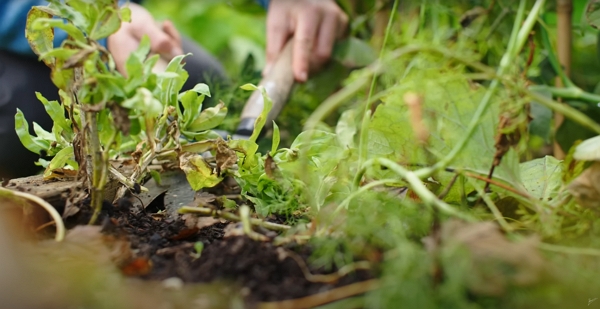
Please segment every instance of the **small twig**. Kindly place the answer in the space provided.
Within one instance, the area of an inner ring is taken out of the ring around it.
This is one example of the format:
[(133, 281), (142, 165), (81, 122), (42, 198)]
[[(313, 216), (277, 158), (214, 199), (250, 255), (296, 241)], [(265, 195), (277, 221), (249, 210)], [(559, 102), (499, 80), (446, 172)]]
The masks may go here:
[(56, 225), (56, 233), (55, 240), (60, 242), (64, 239), (66, 231), (65, 227), (60, 214), (56, 210), (52, 205), (45, 201), (41, 198), (31, 194), (23, 192), (0, 188), (0, 194), (2, 195), (7, 194), (28, 200), (40, 206), (48, 212), (54, 221)]
[[(215, 209), (203, 207), (198, 207), (182, 206), (178, 212), (182, 214), (190, 213), (199, 215), (204, 216), (209, 216), (218, 217), (227, 220), (231, 221), (240, 222), (242, 218), (232, 213)], [(254, 225), (260, 226), (267, 229), (280, 232), (286, 231), (290, 229), (290, 226), (269, 222), (264, 221), (256, 218), (249, 218), (251, 224)]]
[(483, 176), (468, 172), (464, 172), (465, 176), (483, 181), (501, 188), (516, 194), (527, 199), (531, 199), (530, 195), (526, 193), (504, 184), (500, 182)]
[(291, 258), (296, 261), (296, 262), (301, 269), (307, 281), (315, 283), (332, 283), (337, 281), (341, 278), (354, 271), (359, 270), (371, 270), (371, 264), (366, 261), (361, 261), (346, 265), (341, 268), (335, 273), (323, 275), (324, 274), (312, 274), (309, 269), (304, 260), (297, 254), (291, 251), (283, 249), (281, 247), (277, 249), (284, 250), (284, 255)]
[(443, 192), (438, 195), (438, 199), (442, 200), (447, 196), (457, 180), (460, 175), (459, 174), (455, 174), (446, 187)]
[(538, 243), (538, 248), (543, 250), (548, 251), (559, 253), (578, 255), (582, 255), (599, 256), (600, 258), (600, 249), (592, 248), (580, 248), (563, 246), (545, 243)]
[(261, 309), (296, 309), (311, 308), (347, 298), (353, 296), (361, 294), (377, 289), (380, 285), (379, 280), (375, 279), (365, 281), (356, 283), (333, 289), (329, 291), (301, 298), (276, 302), (267, 302), (259, 303), (258, 308)]
[(57, 224), (53, 221), (51, 221), (46, 223), (45, 223), (36, 228), (35, 231), (38, 232), (46, 228), (47, 227)]

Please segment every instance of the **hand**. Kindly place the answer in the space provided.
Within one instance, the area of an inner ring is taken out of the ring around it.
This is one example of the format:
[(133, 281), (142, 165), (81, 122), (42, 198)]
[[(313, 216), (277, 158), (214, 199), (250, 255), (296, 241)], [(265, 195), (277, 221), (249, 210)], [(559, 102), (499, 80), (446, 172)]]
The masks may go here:
[(160, 54), (165, 60), (170, 61), (173, 57), (183, 54), (181, 43), (181, 38), (174, 26), (170, 21), (166, 21), (161, 24), (157, 23), (149, 12), (144, 8), (134, 3), (130, 3), (129, 7), (131, 10), (131, 23), (122, 23), (120, 30), (108, 37), (108, 48), (112, 55), (115, 61), (117, 69), (123, 74), (125, 74), (125, 64), (130, 54), (138, 48), (140, 41), (144, 35), (148, 35), (151, 43), (151, 52), (155, 54)]
[(269, 9), (267, 20), (267, 63), (263, 73), (267, 73), (276, 60), (290, 36), (294, 35), (293, 58), (293, 70), (296, 81), (305, 82), (310, 71), (318, 69), (329, 60), (336, 40), (344, 35), (348, 22), (348, 17), (333, 0), (272, 0)]

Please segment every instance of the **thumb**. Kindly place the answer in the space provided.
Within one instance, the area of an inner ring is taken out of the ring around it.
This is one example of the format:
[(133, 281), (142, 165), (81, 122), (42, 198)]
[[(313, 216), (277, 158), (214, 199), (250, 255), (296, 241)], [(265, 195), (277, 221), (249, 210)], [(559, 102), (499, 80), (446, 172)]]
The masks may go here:
[(150, 23), (147, 27), (144, 34), (149, 36), (151, 47), (152, 52), (160, 55), (170, 59), (178, 55), (184, 54), (180, 44), (178, 44), (177, 40), (168, 35), (164, 30), (160, 28), (154, 23)]

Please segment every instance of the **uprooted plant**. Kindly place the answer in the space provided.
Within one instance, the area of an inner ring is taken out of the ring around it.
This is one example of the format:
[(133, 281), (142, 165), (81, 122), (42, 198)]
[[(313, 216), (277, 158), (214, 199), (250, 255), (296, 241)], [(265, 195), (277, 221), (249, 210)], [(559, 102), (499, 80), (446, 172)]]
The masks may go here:
[[(180, 93), (188, 76), (183, 67), (184, 54), (173, 58), (163, 72), (152, 70), (160, 59), (159, 55), (150, 56), (150, 44), (147, 36), (142, 39), (138, 48), (127, 60), (124, 74), (118, 72), (110, 52), (100, 42), (118, 30), (122, 22), (129, 21), (131, 11), (126, 7), (119, 8), (116, 0), (91, 1), (78, 0), (66, 1), (55, 0), (44, 6), (33, 7), (28, 15), (26, 36), (32, 48), (52, 71), (51, 76), (60, 93), (60, 102), (46, 100), (40, 93), (36, 94), (55, 124), (49, 133), (34, 123), (35, 136), (30, 135), (24, 115), (19, 109), (15, 117), (18, 136), (28, 149), (38, 154), (53, 157), (50, 162), (40, 159), (39, 164), (45, 168), (44, 178), (75, 176), (86, 182), (91, 198), (91, 205), (94, 211), (90, 224), (96, 220), (105, 198), (104, 190), (109, 178), (117, 179), (124, 187), (116, 194), (118, 199), (128, 189), (135, 190), (144, 189), (138, 184), (149, 174), (148, 166), (155, 160), (170, 159), (183, 169), (196, 189), (215, 184), (218, 178), (199, 154), (216, 146), (215, 134), (208, 131), (220, 124), (228, 111), (224, 104), (202, 110), (203, 99), (210, 94), (207, 84), (199, 84), (190, 90)], [(127, 176), (109, 164), (111, 160), (128, 160), (134, 163)], [(54, 30), (67, 32), (68, 38), (58, 47), (53, 46)]]

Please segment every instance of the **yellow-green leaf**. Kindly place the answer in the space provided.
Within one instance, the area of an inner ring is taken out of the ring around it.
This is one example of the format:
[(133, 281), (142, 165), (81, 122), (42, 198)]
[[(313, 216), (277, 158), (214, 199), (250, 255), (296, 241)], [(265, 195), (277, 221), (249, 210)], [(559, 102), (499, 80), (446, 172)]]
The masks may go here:
[(223, 178), (219, 177), (213, 170), (200, 155), (191, 153), (185, 153), (180, 156), (180, 167), (185, 173), (187, 179), (193, 190), (197, 191), (201, 189), (213, 187), (220, 183)]
[[(48, 52), (53, 48), (54, 33), (53, 29), (49, 28), (39, 30), (35, 30), (31, 27), (37, 19), (44, 18), (51, 18), (52, 15), (42, 10), (38, 7), (32, 7), (28, 14), (27, 18), (25, 35), (33, 51), (39, 56)], [(45, 64), (52, 68), (54, 65), (54, 61), (50, 59), (44, 59)]]

